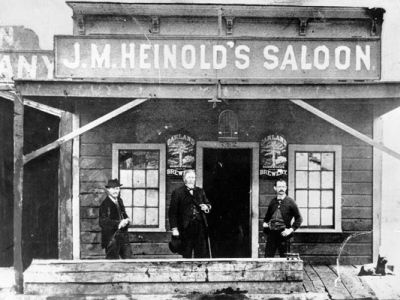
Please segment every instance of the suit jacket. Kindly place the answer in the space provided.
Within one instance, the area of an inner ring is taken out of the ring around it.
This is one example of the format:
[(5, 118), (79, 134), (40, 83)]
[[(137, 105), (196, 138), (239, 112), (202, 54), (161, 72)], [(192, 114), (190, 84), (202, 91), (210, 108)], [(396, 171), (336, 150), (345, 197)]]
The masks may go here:
[(185, 185), (184, 185), (176, 189), (172, 193), (171, 198), (171, 202), (169, 210), (169, 217), (170, 227), (173, 228), (177, 227), (180, 232), (183, 232), (187, 227), (189, 223), (192, 218), (193, 211), (192, 209), (193, 201), (198, 204), (206, 204), (211, 206), (204, 192), (204, 190), (196, 186), (193, 191), (193, 195), (192, 196)]
[[(107, 196), (103, 201), (100, 206), (99, 213), (99, 224), (102, 229), (102, 248), (106, 247), (111, 239), (114, 233), (118, 230), (118, 226), (121, 220), (128, 217), (126, 213), (124, 205), (121, 198), (118, 198), (118, 203), (120, 208), (121, 216), (119, 214), (118, 209), (115, 203)], [(119, 230), (122, 232), (127, 231), (127, 226)]]
[[(299, 228), (302, 222), (302, 218), (297, 205), (293, 199), (287, 196), (282, 200), (280, 209), (282, 214), (282, 217), (285, 223), (286, 228), (292, 228), (295, 230)], [(271, 219), (274, 213), (278, 207), (279, 203), (276, 197), (273, 198), (268, 207), (266, 214), (264, 218), (264, 222), (268, 223)], [(295, 223), (291, 224), (292, 218), (294, 218), (294, 222)]]

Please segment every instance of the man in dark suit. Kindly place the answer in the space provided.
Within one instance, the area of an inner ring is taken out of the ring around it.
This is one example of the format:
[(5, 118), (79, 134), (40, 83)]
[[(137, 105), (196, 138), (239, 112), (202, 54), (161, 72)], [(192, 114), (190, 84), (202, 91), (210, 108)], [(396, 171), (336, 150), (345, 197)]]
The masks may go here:
[(183, 244), (183, 249), (182, 253), (183, 258), (192, 258), (192, 251), (194, 258), (206, 258), (210, 256), (207, 250), (207, 222), (205, 214), (209, 213), (211, 206), (205, 194), (203, 189), (195, 186), (196, 175), (194, 170), (186, 170), (183, 174), (184, 185), (174, 190), (171, 196), (171, 203), (169, 211), (169, 219), (172, 230), (172, 235), (176, 237), (179, 236)]
[(107, 196), (100, 205), (99, 214), (99, 223), (102, 230), (102, 246), (105, 250), (107, 259), (119, 259), (120, 257), (124, 259), (131, 257), (131, 250), (127, 230), (130, 220), (127, 215), (125, 209), (122, 199), (120, 197), (120, 187), (122, 186), (117, 179), (111, 179), (105, 187), (106, 189)]
[[(289, 252), (289, 240), (295, 230), (299, 228), (302, 222), (302, 218), (297, 205), (294, 200), (286, 195), (287, 186), (285, 180), (281, 179), (276, 181), (274, 189), (277, 195), (270, 203), (267, 209), (263, 224), (264, 231), (267, 235), (267, 239), (265, 253), (265, 257), (274, 257), (276, 250), (278, 250), (280, 257), (285, 257), (285, 252)], [(292, 219), (294, 219), (293, 225), (292, 223)]]

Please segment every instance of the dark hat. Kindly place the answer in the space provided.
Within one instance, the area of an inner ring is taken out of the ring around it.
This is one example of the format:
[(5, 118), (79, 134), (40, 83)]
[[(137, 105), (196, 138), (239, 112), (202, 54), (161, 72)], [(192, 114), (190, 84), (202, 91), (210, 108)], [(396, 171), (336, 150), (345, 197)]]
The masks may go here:
[(104, 186), (107, 188), (111, 188), (120, 187), (123, 185), (121, 184), (120, 183), (118, 179), (110, 179), (107, 184), (107, 185)]
[(183, 244), (179, 237), (176, 237), (172, 236), (171, 240), (168, 245), (171, 252), (181, 254), (183, 249)]

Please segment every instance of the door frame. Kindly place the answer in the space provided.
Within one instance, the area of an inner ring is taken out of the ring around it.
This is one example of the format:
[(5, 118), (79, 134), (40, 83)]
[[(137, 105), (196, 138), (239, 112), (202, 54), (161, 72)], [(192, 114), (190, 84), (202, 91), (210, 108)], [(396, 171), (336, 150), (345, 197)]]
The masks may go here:
[(251, 167), (250, 200), (250, 217), (251, 223), (250, 227), (251, 243), (251, 258), (258, 258), (259, 240), (259, 144), (255, 142), (228, 142), (206, 141), (198, 141), (196, 144), (196, 185), (202, 188), (203, 186), (203, 156), (204, 148), (219, 149), (251, 149), (251, 158), (252, 162)]

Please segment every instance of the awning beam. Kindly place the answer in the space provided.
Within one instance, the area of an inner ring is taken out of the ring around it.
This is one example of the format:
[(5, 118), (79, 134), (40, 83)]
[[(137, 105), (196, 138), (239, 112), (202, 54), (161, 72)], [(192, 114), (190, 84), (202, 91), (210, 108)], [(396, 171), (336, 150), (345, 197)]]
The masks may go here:
[(317, 116), (339, 128), (355, 137), (376, 148), (387, 154), (392, 156), (395, 158), (400, 160), (400, 153), (397, 152), (387, 147), (381, 143), (367, 136), (347, 125), (316, 108), (302, 100), (297, 100), (291, 99), (290, 101)]

